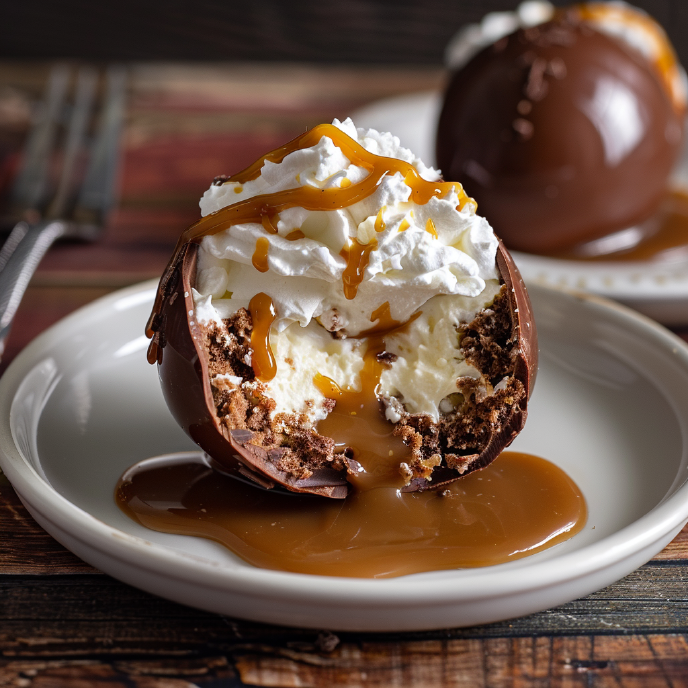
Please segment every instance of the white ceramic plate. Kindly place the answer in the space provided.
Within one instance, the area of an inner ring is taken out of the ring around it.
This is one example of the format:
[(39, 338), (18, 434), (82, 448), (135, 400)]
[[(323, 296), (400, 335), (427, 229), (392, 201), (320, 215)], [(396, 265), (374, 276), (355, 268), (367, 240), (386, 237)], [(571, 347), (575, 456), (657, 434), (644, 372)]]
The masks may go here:
[(212, 541), (153, 532), (129, 520), (114, 504), (113, 493), (119, 475), (133, 463), (151, 456), (194, 448), (166, 411), (155, 369), (144, 360), (147, 341), (142, 334), (156, 285), (150, 282), (109, 295), (67, 317), (29, 345), (0, 379), (0, 464), (34, 518), (54, 537), (86, 561), (117, 578), (158, 595), (207, 610), (265, 622), (339, 630), (400, 631), (472, 625), (522, 615), (557, 605), (605, 586), (648, 560), (676, 535), (688, 517), (688, 347), (671, 333), (629, 310), (594, 297), (576, 296), (535, 286), (531, 292), (540, 334), (541, 364), (527, 425), (513, 448), (550, 459), (563, 468), (580, 486), (590, 507), (586, 529), (567, 542), (534, 556), (491, 568), (443, 571), (383, 580), (320, 577), (255, 569)]
[[(548, 286), (582, 289), (615, 299), (667, 325), (680, 326), (688, 325), (688, 259), (662, 264), (653, 264), (639, 262), (617, 263), (567, 261), (513, 251), (513, 256), (527, 283), (535, 282)], [(368, 127), (391, 132), (399, 137), (403, 145), (411, 149), (429, 165), (435, 165), (435, 132), (441, 106), (442, 96), (435, 90), (380, 100), (351, 114), (357, 126)], [(688, 187), (688, 146), (674, 174), (673, 184), (682, 188)]]

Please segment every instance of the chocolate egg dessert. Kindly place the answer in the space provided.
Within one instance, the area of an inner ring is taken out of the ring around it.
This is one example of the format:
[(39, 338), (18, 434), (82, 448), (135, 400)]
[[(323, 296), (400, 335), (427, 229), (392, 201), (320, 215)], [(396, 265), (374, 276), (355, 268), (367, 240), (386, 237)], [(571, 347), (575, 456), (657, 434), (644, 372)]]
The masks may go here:
[(468, 27), (453, 44), (454, 71), (445, 96), (437, 132), (437, 162), (445, 178), (465, 185), (508, 248), (553, 255), (569, 252), (583, 244), (644, 222), (657, 208), (667, 189), (667, 182), (681, 148), (686, 107), (685, 76), (662, 29), (645, 14), (623, 3), (588, 3), (557, 10), (544, 2), (527, 2), (515, 12), (488, 15), (480, 26)]
[(147, 332), (152, 339), (148, 361), (158, 363), (163, 392), (171, 412), (187, 434), (225, 470), (268, 488), (278, 485), (293, 491), (344, 499), (352, 485), (364, 490), (382, 485), (409, 492), (438, 488), (489, 464), (522, 430), (537, 365), (537, 340), (529, 301), (521, 279), (509, 255), (458, 182), (445, 182), (389, 134), (356, 128), (350, 119), (318, 126), (234, 176), (216, 178), (201, 200), (202, 219), (183, 234), (160, 284)]

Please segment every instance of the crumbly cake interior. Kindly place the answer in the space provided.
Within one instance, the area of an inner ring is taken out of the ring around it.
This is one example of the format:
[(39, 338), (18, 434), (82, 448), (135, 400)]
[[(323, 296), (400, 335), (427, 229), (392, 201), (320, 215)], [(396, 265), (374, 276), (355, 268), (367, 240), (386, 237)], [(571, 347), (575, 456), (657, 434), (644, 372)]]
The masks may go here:
[[(460, 346), (465, 359), (483, 374), (483, 380), (466, 377), (457, 378), (457, 391), (447, 408), (441, 408), (440, 422), (436, 423), (427, 414), (408, 414), (399, 400), (393, 398), (380, 402), (382, 414), (385, 404), (392, 405), (401, 417), (394, 430), (412, 450), (412, 459), (400, 467), (407, 479), (430, 478), (433, 468), (444, 465), (463, 474), (487, 445), (491, 436), (507, 424), (525, 396), (524, 385), (514, 377), (517, 343), (512, 334), (510, 306), (506, 288), (504, 284), (491, 306), (482, 310), (472, 322), (459, 326)], [(347, 456), (335, 453), (334, 440), (317, 433), (305, 415), (279, 413), (270, 418), (276, 403), (266, 395), (264, 385), (256, 379), (251, 364), (251, 315), (243, 308), (218, 325), (211, 323), (206, 331), (208, 367), (217, 418), (220, 424), (229, 430), (246, 429), (252, 431), (251, 443), (268, 449), (281, 448), (274, 454), (277, 467), (299, 479), (308, 478), (315, 469), (327, 467), (340, 471), (346, 468)], [(326, 400), (329, 412), (335, 405), (334, 400)]]

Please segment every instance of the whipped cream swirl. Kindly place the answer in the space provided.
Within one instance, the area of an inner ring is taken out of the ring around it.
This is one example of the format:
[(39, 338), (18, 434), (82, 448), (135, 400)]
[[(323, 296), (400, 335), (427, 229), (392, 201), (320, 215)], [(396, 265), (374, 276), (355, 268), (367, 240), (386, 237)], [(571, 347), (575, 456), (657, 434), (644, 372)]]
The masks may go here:
[[(250, 299), (260, 291), (271, 297), (278, 317), (272, 325), (280, 332), (296, 321), (304, 328), (315, 318), (325, 328), (347, 336), (359, 334), (376, 324), (371, 315), (388, 301), (391, 318), (402, 323), (434, 295), (449, 294), (473, 297), (484, 291), (486, 281), (497, 278), (495, 260), (497, 241), (489, 224), (476, 213), (472, 202), (459, 209), (460, 199), (454, 189), (442, 198), (433, 197), (422, 206), (411, 201), (411, 190), (401, 174), (386, 175), (370, 196), (345, 208), (329, 211), (311, 211), (296, 207), (280, 212), (274, 234), (258, 223), (237, 224), (220, 233), (202, 238), (199, 254), (196, 290), (197, 317), (202, 321), (224, 319), (242, 307), (248, 308)], [(351, 163), (330, 138), (324, 135), (316, 145), (289, 153), (280, 164), (265, 161), (259, 177), (244, 184), (228, 182), (208, 188), (200, 202), (203, 216), (250, 197), (306, 186), (324, 189), (345, 188), (366, 178), (368, 171)], [(400, 145), (399, 139), (391, 134), (357, 128), (350, 119), (333, 124), (373, 154), (398, 159), (411, 163), (425, 180), (440, 180), (439, 174)], [(354, 298), (347, 298), (342, 280), (348, 262), (341, 254), (353, 244), (373, 247)], [(266, 271), (259, 271), (253, 264), (260, 239), (267, 243)]]

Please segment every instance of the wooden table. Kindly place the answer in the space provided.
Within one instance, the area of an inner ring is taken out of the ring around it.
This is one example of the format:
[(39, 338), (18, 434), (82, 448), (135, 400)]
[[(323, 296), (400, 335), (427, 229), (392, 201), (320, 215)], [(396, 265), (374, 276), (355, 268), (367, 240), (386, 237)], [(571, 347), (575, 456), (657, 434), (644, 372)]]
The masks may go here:
[[(688, 530), (645, 566), (619, 582), (584, 599), (527, 617), (481, 627), (401, 634), (338, 634), (269, 626), (197, 611), (138, 591), (95, 570), (58, 545), (32, 521), (6, 480), (0, 475), (0, 685), (36, 688), (78, 686), (157, 688), (258, 686), (492, 686), (496, 687), (593, 686), (688, 686)], [(148, 65), (134, 68), (124, 148), (121, 199), (104, 239), (93, 245), (64, 244), (53, 248), (38, 271), (21, 306), (1, 369), (37, 334), (69, 312), (114, 289), (159, 275), (180, 232), (198, 216), (197, 200), (216, 174), (239, 170), (261, 154), (319, 122), (344, 117), (359, 105), (386, 96), (439, 86), (444, 76), (438, 69), (229, 65), (185, 66)], [(40, 95), (47, 66), (3, 63), (0, 67), (0, 188), (10, 179), (33, 100)]]

